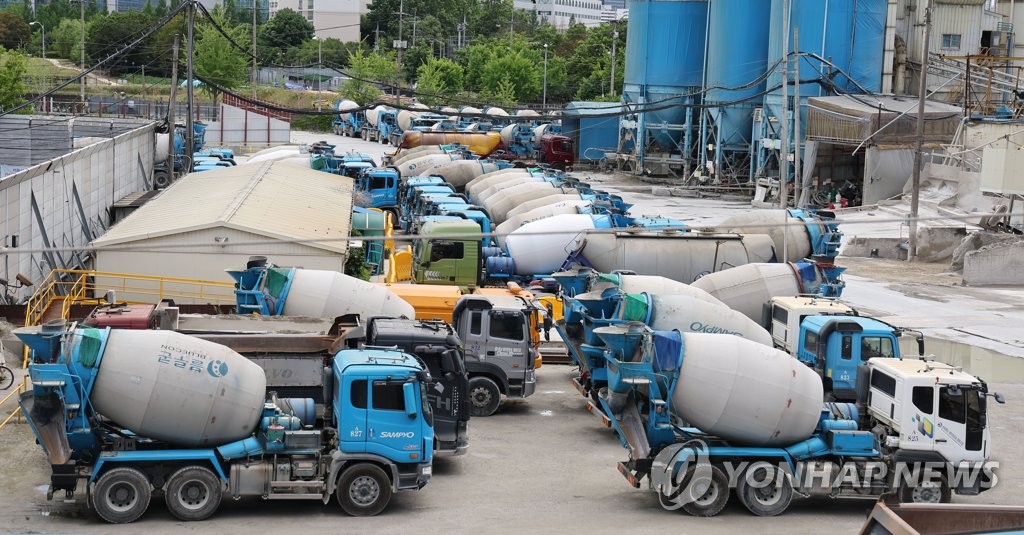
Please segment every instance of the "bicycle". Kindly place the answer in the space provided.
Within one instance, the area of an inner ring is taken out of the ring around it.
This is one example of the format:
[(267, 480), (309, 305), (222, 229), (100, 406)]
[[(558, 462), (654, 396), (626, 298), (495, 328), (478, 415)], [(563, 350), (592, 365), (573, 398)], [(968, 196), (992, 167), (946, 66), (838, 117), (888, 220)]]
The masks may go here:
[(12, 386), (14, 381), (14, 374), (12, 370), (6, 366), (0, 363), (0, 390), (6, 390)]

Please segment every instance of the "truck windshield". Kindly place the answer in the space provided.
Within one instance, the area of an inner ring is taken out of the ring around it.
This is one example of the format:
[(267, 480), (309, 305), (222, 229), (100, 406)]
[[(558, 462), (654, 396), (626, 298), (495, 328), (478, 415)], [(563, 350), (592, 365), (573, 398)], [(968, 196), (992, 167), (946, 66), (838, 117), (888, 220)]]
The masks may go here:
[(863, 337), (861, 343), (861, 360), (866, 361), (871, 358), (894, 358), (894, 352), (892, 339), (887, 337)]

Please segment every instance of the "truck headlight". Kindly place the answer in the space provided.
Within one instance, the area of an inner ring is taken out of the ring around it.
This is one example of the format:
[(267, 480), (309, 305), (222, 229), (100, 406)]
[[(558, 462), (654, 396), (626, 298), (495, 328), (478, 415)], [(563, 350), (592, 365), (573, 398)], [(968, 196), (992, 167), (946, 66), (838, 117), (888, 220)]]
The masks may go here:
[(432, 465), (427, 465), (422, 467), (422, 475), (427, 476), (431, 476), (432, 474)]

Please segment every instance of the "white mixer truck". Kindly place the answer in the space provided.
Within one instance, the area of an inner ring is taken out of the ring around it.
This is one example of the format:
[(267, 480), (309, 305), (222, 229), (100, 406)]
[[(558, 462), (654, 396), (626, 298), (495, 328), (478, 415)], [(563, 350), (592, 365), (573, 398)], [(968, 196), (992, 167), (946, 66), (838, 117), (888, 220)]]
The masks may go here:
[(650, 488), (658, 491), (665, 508), (680, 508), (697, 517), (718, 515), (733, 494), (752, 513), (765, 517), (785, 512), (794, 496), (875, 499), (894, 492), (903, 502), (949, 502), (952, 493), (977, 494), (996, 484), (995, 469), (989, 461), (991, 443), (987, 420), (987, 397), (1003, 402), (1000, 394), (989, 394), (986, 382), (949, 365), (915, 359), (873, 358), (858, 368), (857, 404), (823, 403), (822, 381), (815, 372), (782, 351), (737, 336), (652, 330), (639, 322), (596, 328), (606, 347), (608, 385), (597, 397), (630, 457), (617, 468), (635, 488), (647, 476)]
[(167, 330), (122, 330), (78, 328), (61, 323), (19, 329), (14, 333), (34, 351), (29, 369), (34, 389), (21, 395), (20, 405), (53, 467), (47, 498), (59, 493), (66, 502), (81, 497), (101, 518), (112, 523), (130, 523), (145, 514), (153, 497), (162, 495), (170, 512), (181, 521), (198, 521), (213, 515), (224, 497), (258, 496), (267, 499), (313, 499), (327, 503), (333, 496), (348, 515), (377, 515), (387, 506), (394, 491), (422, 489), (432, 475), (433, 417), (425, 400), (429, 373), (414, 356), (388, 349), (343, 350), (336, 353), (330, 367), (323, 370), (325, 398), (322, 413), (311, 398), (280, 399), (267, 389), (262, 368), (223, 345)]

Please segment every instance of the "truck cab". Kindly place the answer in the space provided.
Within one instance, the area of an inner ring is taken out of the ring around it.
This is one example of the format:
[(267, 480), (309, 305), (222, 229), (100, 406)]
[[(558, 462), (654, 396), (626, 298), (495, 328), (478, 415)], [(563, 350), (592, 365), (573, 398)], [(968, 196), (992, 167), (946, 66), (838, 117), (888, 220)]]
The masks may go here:
[(546, 163), (560, 169), (564, 169), (572, 166), (575, 162), (575, 150), (573, 140), (569, 137), (556, 134), (544, 134), (541, 138), (540, 143), (538, 159), (541, 163)]
[(423, 223), (418, 232), (426, 239), (415, 241), (413, 253), (413, 270), (415, 282), (422, 284), (443, 284), (464, 287), (477, 284), (479, 280), (481, 237), (480, 227), (474, 221), (458, 218), (447, 220), (439, 219), (445, 216), (434, 216), (438, 219), (432, 219)]
[(470, 413), (467, 395), (469, 378), (466, 371), (461, 341), (451, 325), (441, 320), (422, 320), (375, 317), (366, 322), (365, 341), (366, 346), (393, 347), (418, 357), (430, 371), (432, 382), (427, 389), (427, 397), (434, 419), (434, 448), (438, 454), (460, 455), (468, 449), (468, 424)]
[(856, 316), (856, 310), (834, 299), (802, 296), (778, 296), (771, 299), (765, 306), (762, 322), (762, 326), (766, 328), (772, 336), (774, 345), (790, 354), (796, 354), (799, 341), (801, 324), (806, 317), (814, 315), (833, 315)]
[(854, 400), (857, 381), (857, 366), (873, 358), (900, 358), (898, 339), (899, 331), (888, 324), (871, 318), (852, 316), (807, 316), (801, 324), (801, 334), (796, 354), (798, 359), (814, 369), (821, 375), (825, 392), (838, 400)]
[(392, 168), (370, 168), (361, 173), (356, 182), (358, 190), (368, 195), (368, 207), (385, 209), (397, 207), (398, 201), (398, 192), (401, 181), (397, 171)]
[(498, 408), (501, 396), (524, 398), (533, 394), (536, 386), (535, 370), (539, 343), (536, 307), (529, 298), (518, 296), (481, 295), (465, 295), (458, 301), (453, 313), (453, 323), (463, 339), (466, 357), (466, 368), (470, 375), (469, 396), (473, 416), (487, 416), (494, 413)]
[[(956, 467), (966, 465), (976, 466), (987, 461), (991, 452), (991, 438), (987, 420), (988, 385), (978, 378), (950, 365), (922, 359), (876, 359), (868, 361), (859, 371), (865, 384), (858, 396), (858, 403), (866, 406), (870, 428), (880, 425), (888, 433), (879, 437), (882, 447), (895, 451), (894, 462), (933, 462)], [(942, 502), (948, 502), (950, 492), (961, 494), (977, 494), (985, 489), (985, 476), (977, 478), (956, 478), (952, 481), (942, 480)], [(901, 489), (901, 501), (920, 501), (913, 495), (918, 489)], [(996, 401), (1002, 403), (1004, 398), (999, 394), (992, 394)]]

